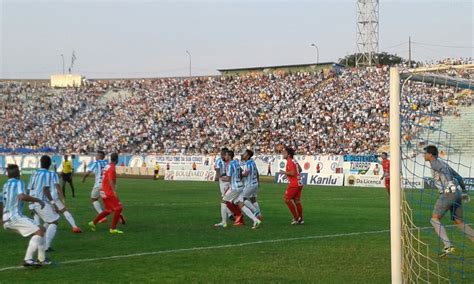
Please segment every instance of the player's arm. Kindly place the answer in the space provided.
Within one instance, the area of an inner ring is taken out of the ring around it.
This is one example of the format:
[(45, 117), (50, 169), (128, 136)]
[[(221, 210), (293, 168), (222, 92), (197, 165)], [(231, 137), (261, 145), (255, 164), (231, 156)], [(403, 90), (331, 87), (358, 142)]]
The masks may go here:
[(450, 189), (448, 190), (454, 191), (456, 190), (456, 186), (454, 182), (454, 178), (449, 169), (450, 168), (448, 164), (445, 164), (444, 167), (440, 161), (440, 167), (439, 165), (438, 169), (440, 176), (439, 180), (442, 188), (439, 188), (444, 190)]
[(224, 176), (221, 177), (222, 180), (226, 182), (230, 182), (231, 181), (231, 177), (233, 173), (233, 170), (231, 166), (229, 165), (228, 175)]
[(216, 178), (217, 180), (221, 178), (220, 169), (219, 165), (216, 161), (214, 167), (214, 168), (216, 172)]
[(244, 165), (244, 168), (242, 172), (242, 177), (247, 177), (250, 173), (250, 167), (246, 165), (245, 167)]
[(57, 189), (59, 199), (63, 202), (64, 206), (66, 204), (65, 202), (64, 193), (62, 189), (59, 184), (54, 185), (56, 186), (56, 191)]
[(288, 171), (282, 170), (279, 172), (282, 174), (284, 174), (290, 177), (291, 175), (291, 177), (296, 175), (296, 167), (294, 165), (290, 165), (288, 168)]
[(229, 176), (223, 176), (221, 177), (223, 181), (228, 182), (232, 181), (231, 180), (231, 177)]
[(116, 174), (115, 169), (114, 167), (111, 173), (110, 177), (108, 181), (111, 188), (114, 193), (116, 190)]
[(36, 198), (25, 194), (23, 193), (22, 193), (18, 195), (19, 200), (26, 202), (39, 203), (41, 205), (41, 209), (44, 208), (45, 204), (42, 200)]
[(43, 191), (50, 204), (52, 205), (54, 210), (57, 211), (57, 208), (55, 204), (51, 194), (50, 187), (45, 186), (43, 189)]
[(453, 169), (450, 167), (449, 166), (449, 170), (454, 179), (457, 181), (462, 190), (462, 192), (467, 192), (466, 187), (466, 185), (463, 178)]
[(116, 181), (112, 179), (109, 179), (108, 181), (109, 183), (109, 185), (114, 193), (116, 190)]
[(90, 170), (88, 170), (85, 175), (84, 175), (82, 179), (82, 183), (83, 183), (87, 180), (85, 179), (93, 172)]

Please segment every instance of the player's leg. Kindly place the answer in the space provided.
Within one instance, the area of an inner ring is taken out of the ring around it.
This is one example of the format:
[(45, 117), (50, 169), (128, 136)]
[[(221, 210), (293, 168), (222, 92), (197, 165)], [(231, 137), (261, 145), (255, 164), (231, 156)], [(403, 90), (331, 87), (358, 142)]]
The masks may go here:
[(112, 213), (112, 210), (108, 209), (106, 205), (106, 208), (100, 213), (99, 213), (93, 221), (94, 226), (95, 225), (101, 221), (99, 220), (101, 220), (107, 216), (111, 213)]
[(119, 217), (121, 217), (119, 219), (122, 225), (125, 225), (126, 223), (126, 218), (125, 220), (124, 216), (122, 212)]
[(47, 222), (48, 224), (45, 235), (45, 247), (46, 251), (54, 251), (51, 247), (52, 242), (54, 239), (57, 232), (57, 228), (58, 222), (56, 221), (52, 222)]
[(302, 209), (301, 199), (302, 187), (301, 185), (298, 189), (298, 191), (293, 199), (294, 202), (297, 209), (298, 217), (298, 223), (300, 224), (304, 224), (303, 215), (303, 207)]
[(385, 187), (388, 195), (390, 196), (390, 178), (385, 178)]
[(259, 211), (259, 216), (263, 216), (262, 215), (261, 209), (257, 200), (257, 194), (256, 194), (250, 198), (250, 200), (256, 209), (258, 213)]
[(55, 203), (58, 209), (59, 213), (63, 214), (63, 215), (72, 228), (72, 231), (75, 233), (82, 233), (81, 229), (77, 226), (74, 218), (71, 213), (70, 213), (66, 207), (62, 202), (62, 201), (58, 199), (59, 200), (55, 200)]
[(241, 211), (249, 218), (253, 221), (253, 229), (257, 228), (260, 225), (261, 221), (255, 217), (254, 212), (252, 212), (252, 210), (245, 205), (244, 200), (244, 195), (243, 190), (239, 195), (239, 196), (233, 201), (237, 203)]
[(73, 183), (73, 177), (71, 173), (68, 180), (68, 182), (70, 185), (72, 192), (72, 196), (74, 199), (75, 195), (75, 189)]
[(99, 200), (100, 194), (100, 187), (96, 186), (94, 186), (91, 191), (91, 201), (94, 208), (97, 212), (97, 213), (101, 213), (102, 211), (102, 207)]
[(226, 205), (226, 200), (225, 202), (224, 197), (226, 193), (229, 189), (225, 189), (222, 181), (219, 181), (219, 185), (221, 194), (220, 211), (221, 215), (221, 222), (214, 225), (216, 227), (227, 227), (227, 222), (228, 212), (230, 212)]
[[(22, 217), (14, 222), (6, 222), (3, 228), (15, 231), (24, 237), (32, 236), (27, 247), (24, 259), (24, 267), (33, 266), (37, 266), (46, 261), (45, 260), (44, 238), (43, 237), (44, 233), (39, 226), (34, 223), (34, 221), (26, 217)], [(34, 256), (35, 252), (38, 252), (38, 259), (40, 263), (34, 260)]]
[(57, 227), (59, 216), (54, 210), (50, 204), (46, 203), (42, 209), (40, 205), (35, 205), (35, 210), (36, 214), (38, 214), (41, 219), (47, 226), (45, 236), (45, 247), (46, 251), (52, 251), (54, 250), (50, 247), (53, 240), (55, 236), (57, 231)]
[(444, 226), (441, 222), (441, 220), (445, 214), (450, 208), (452, 205), (449, 194), (441, 194), (438, 198), (437, 202), (435, 204), (432, 214), (430, 222), (440, 239), (444, 244), (443, 250), (439, 256), (441, 257), (453, 252), (454, 250), (452, 243), (449, 238), (446, 230)]
[(466, 235), (471, 242), (474, 242), (474, 231), (468, 224), (464, 223), (463, 218), (463, 211), (462, 204), (461, 195), (459, 192), (459, 196), (456, 201), (452, 208), (451, 213), (451, 218), (454, 222), (456, 226), (457, 227)]
[[(230, 185), (228, 182), (226, 182), (219, 180), (219, 186), (221, 194), (221, 199), (229, 189)], [(227, 207), (228, 206), (224, 206), (228, 217), (230, 218), (231, 216), (234, 217), (232, 213)], [(222, 202), (221, 205), (221, 211), (223, 210), (222, 207)]]
[(296, 224), (298, 219), (298, 216), (296, 207), (294, 203), (293, 204), (293, 199), (296, 193), (297, 193), (296, 190), (298, 189), (287, 186), (289, 187), (285, 190), (284, 201), (289, 209), (293, 217), (291, 224)]
[(243, 202), (245, 206), (251, 210), (254, 215), (259, 215), (256, 213), (259, 213), (256, 208), (250, 200), (250, 197), (254, 195), (255, 193), (255, 187), (251, 186), (247, 186), (243, 189), (242, 198)]
[(116, 229), (116, 228), (119, 221), (121, 219), (122, 207), (119, 207), (114, 210), (114, 213), (111, 226), (110, 229), (110, 233), (115, 234), (120, 234), (124, 232)]
[(64, 198), (66, 198), (66, 174), (63, 173), (61, 177), (63, 178), (61, 180), (62, 184), (61, 186), (62, 188)]
[(109, 232), (112, 234), (122, 234), (123, 232), (124, 231), (117, 230), (116, 227), (118, 222), (121, 218), (121, 214), (123, 209), (122, 205), (118, 197), (114, 196), (109, 199), (111, 208), (114, 213), (111, 226)]
[(223, 228), (227, 227), (228, 210), (234, 213), (235, 214), (236, 213), (235, 209), (230, 203), (235, 197), (235, 193), (229, 188), (227, 188), (222, 198), (221, 203), (221, 222), (214, 225), (216, 227), (223, 227)]

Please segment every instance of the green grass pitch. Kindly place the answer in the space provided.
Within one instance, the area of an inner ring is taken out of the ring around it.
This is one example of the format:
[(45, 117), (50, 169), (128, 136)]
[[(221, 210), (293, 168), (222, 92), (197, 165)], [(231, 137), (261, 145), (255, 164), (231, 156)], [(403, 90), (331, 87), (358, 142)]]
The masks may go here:
[[(304, 190), (302, 200), (306, 224), (299, 226), (290, 226), (290, 213), (283, 201), (284, 185), (265, 183), (260, 187), (259, 200), (264, 216), (262, 227), (252, 231), (250, 220), (246, 220), (247, 226), (218, 229), (212, 226), (220, 220), (219, 192), (217, 183), (197, 182), (174, 182), (118, 178), (118, 193), (122, 201), (127, 224), (118, 227), (126, 232), (122, 235), (110, 235), (107, 228), (110, 223), (99, 224), (96, 232), (90, 232), (86, 224), (96, 216), (89, 199), (92, 179), (82, 185), (77, 177), (75, 181), (77, 196), (74, 200), (68, 190), (67, 205), (84, 233), (73, 234), (65, 219), (61, 218), (57, 236), (53, 243), (55, 252), (48, 255), (56, 265), (39, 269), (27, 269), (23, 268), (0, 271), (0, 282), (28, 282), (32, 281), (55, 282), (205, 282), (267, 282), (296, 283), (307, 282), (330, 283), (386, 283), (390, 282), (389, 201), (384, 189), (375, 189), (307, 186)], [(0, 268), (17, 267), (21, 264), (27, 244), (27, 239), (8, 231), (0, 232)]]

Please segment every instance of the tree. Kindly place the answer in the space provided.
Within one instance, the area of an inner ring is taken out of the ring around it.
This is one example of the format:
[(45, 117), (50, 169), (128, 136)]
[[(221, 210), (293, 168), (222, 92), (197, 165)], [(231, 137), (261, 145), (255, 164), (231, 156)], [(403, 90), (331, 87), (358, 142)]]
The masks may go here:
[[(386, 66), (386, 65), (391, 66), (396, 65), (402, 63), (408, 63), (408, 60), (405, 59), (395, 54), (390, 54), (386, 52), (380, 52), (382, 53), (377, 53), (375, 56), (379, 65)], [(346, 57), (342, 58), (339, 60), (339, 64), (346, 65), (346, 66), (355, 67), (356, 59), (355, 61), (357, 53), (354, 54), (348, 55)], [(416, 62), (412, 61), (412, 65)]]

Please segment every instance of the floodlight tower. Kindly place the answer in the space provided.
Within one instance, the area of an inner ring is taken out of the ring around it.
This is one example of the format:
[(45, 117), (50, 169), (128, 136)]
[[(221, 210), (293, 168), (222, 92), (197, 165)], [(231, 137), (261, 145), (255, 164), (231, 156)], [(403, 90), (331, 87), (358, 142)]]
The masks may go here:
[(356, 37), (357, 51), (355, 63), (357, 67), (368, 66), (372, 66), (378, 63), (375, 55), (378, 53), (379, 41), (379, 0), (357, 0), (357, 33)]

